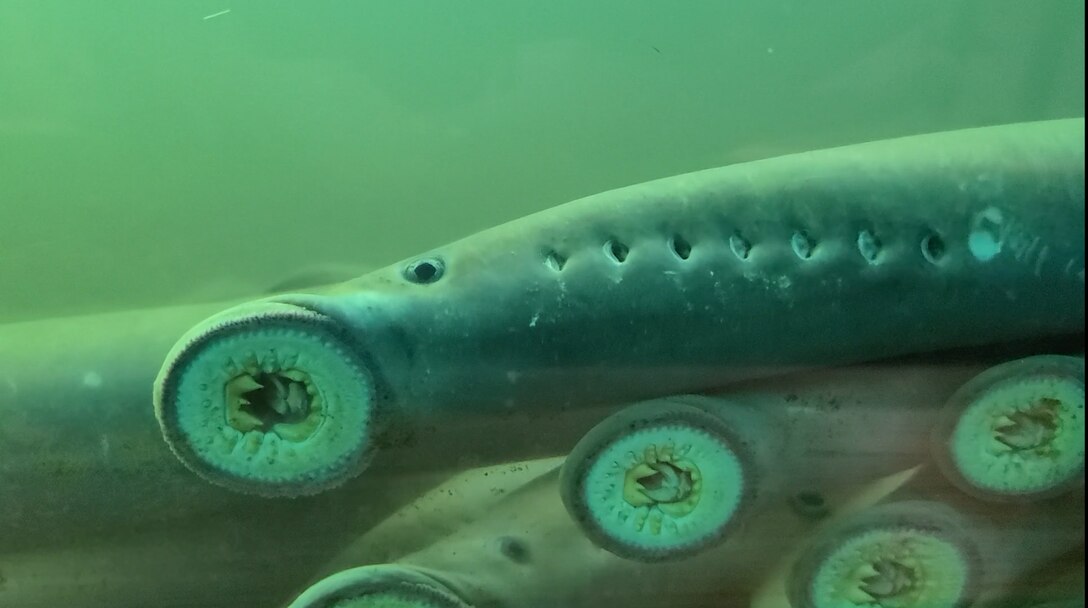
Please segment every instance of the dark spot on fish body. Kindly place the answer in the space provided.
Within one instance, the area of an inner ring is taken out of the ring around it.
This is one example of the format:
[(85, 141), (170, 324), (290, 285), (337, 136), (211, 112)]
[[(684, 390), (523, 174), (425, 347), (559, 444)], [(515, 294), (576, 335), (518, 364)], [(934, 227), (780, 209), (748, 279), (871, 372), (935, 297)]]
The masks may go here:
[(797, 230), (791, 237), (791, 247), (795, 255), (802, 260), (807, 260), (811, 258), (814, 253), (816, 242), (808, 233), (802, 230)]
[(670, 241), (670, 248), (679, 260), (688, 260), (692, 252), (692, 247), (691, 243), (681, 236), (675, 234)]
[(544, 265), (553, 271), (558, 272), (562, 271), (567, 261), (566, 257), (554, 250), (550, 250), (545, 253), (544, 260)]
[(730, 248), (734, 255), (741, 260), (747, 260), (751, 254), (752, 244), (744, 236), (737, 232), (730, 236), (729, 240)]
[(511, 536), (504, 536), (498, 539), (498, 550), (511, 561), (517, 563), (529, 563), (530, 558), (529, 553), (529, 546), (522, 539)]
[(445, 268), (444, 263), (439, 258), (428, 258), (412, 262), (405, 270), (404, 276), (408, 281), (419, 284), (430, 284), (436, 282), (443, 276)]
[(612, 239), (606, 245), (605, 250), (607, 255), (614, 263), (621, 264), (625, 262), (630, 252), (629, 247), (625, 244), (617, 240)]
[(923, 255), (928, 262), (935, 264), (940, 263), (946, 254), (947, 247), (941, 235), (934, 231), (922, 238), (921, 247)]
[(859, 232), (857, 240), (857, 244), (859, 252), (868, 264), (877, 264), (883, 245), (881, 241), (872, 230), (865, 229)]

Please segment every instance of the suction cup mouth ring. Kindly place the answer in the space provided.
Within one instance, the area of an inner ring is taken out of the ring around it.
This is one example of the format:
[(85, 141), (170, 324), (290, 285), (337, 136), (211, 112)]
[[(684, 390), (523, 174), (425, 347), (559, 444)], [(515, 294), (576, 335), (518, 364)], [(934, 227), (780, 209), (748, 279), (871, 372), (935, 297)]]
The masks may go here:
[(416, 569), (397, 565), (370, 565), (346, 570), (330, 576), (318, 582), (302, 593), (288, 608), (472, 608), (470, 604), (460, 598), (444, 584)]
[(885, 505), (855, 516), (820, 535), (816, 543), (804, 552), (792, 571), (789, 585), (792, 605), (796, 608), (868, 608), (874, 606), (894, 606), (898, 608), (959, 608), (969, 605), (975, 595), (978, 577), (978, 555), (974, 544), (960, 534), (967, 522), (939, 504), (918, 502)]
[(599, 424), (581, 440), (564, 463), (560, 481), (562, 497), (569, 514), (598, 546), (627, 559), (649, 562), (677, 559), (698, 553), (723, 539), (746, 504), (754, 481), (749, 455), (727, 425), (715, 416), (692, 406), (658, 401), (632, 406)]
[(1046, 355), (1022, 359), (993, 367), (969, 381), (950, 398), (934, 435), (936, 458), (943, 472), (962, 490), (981, 499), (1000, 502), (1037, 500), (1058, 495), (1083, 482), (1085, 442), (1084, 363), (1082, 358)]
[(372, 454), (375, 393), (371, 374), (349, 334), (336, 321), (313, 311), (278, 302), (259, 302), (228, 310), (196, 326), (179, 341), (169, 355), (155, 383), (155, 411), (165, 440), (183, 463), (206, 480), (239, 492), (267, 496), (295, 496), (313, 494), (339, 485), (362, 470)]

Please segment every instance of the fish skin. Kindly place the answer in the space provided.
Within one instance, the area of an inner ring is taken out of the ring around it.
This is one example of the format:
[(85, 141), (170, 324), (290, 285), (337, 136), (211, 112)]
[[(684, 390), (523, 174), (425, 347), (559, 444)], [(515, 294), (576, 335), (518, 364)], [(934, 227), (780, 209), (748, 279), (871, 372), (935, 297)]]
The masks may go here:
[[(707, 389), (763, 369), (851, 363), (938, 349), (981, 345), (1038, 336), (1084, 332), (1084, 121), (1080, 118), (951, 131), (821, 150), (675, 176), (591, 196), (505, 224), (363, 276), (316, 295), (286, 295), (273, 298), (341, 320), (366, 352), (388, 401), (408, 412), (461, 414), (524, 407), (567, 408), (590, 402), (618, 402)], [(421, 261), (440, 267), (438, 279), (422, 284), (411, 279), (411, 269)], [(669, 244), (678, 237), (691, 247), (685, 260)], [(605, 250), (617, 241), (627, 253), (620, 263)], [(547, 262), (553, 253), (566, 260), (560, 271)], [(926, 247), (942, 257), (934, 262), (922, 251)]]

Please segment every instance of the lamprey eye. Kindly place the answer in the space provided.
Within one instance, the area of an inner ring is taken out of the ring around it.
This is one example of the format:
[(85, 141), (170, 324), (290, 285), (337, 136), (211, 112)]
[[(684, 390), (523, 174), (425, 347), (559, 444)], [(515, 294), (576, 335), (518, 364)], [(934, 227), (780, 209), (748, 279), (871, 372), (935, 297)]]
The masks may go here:
[(419, 284), (428, 284), (433, 283), (442, 278), (445, 270), (445, 266), (441, 259), (434, 258), (427, 258), (418, 260), (409, 264), (405, 269), (404, 274), (405, 278), (411, 282)]

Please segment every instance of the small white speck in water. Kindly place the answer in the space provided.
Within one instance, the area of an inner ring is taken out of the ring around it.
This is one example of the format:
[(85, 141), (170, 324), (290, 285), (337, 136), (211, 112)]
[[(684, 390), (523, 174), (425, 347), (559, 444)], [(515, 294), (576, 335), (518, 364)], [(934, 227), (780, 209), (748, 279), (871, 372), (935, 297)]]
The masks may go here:
[(535, 313), (532, 317), (529, 323), (529, 327), (535, 327), (539, 319), (540, 315), (540, 313)]
[(230, 13), (232, 9), (227, 9), (202, 17), (205, 21), (225, 15)]
[(96, 389), (102, 386), (103, 382), (103, 378), (97, 373), (93, 371), (87, 371), (82, 378), (82, 385), (88, 388)]
[(108, 460), (110, 453), (110, 446), (109, 437), (104, 434), (100, 436), (100, 446), (102, 453), (103, 458)]

